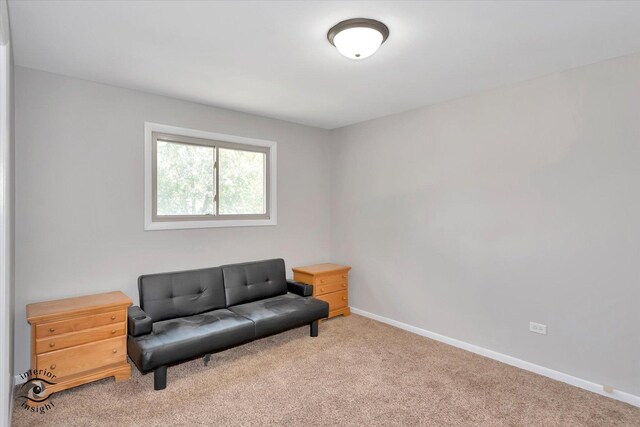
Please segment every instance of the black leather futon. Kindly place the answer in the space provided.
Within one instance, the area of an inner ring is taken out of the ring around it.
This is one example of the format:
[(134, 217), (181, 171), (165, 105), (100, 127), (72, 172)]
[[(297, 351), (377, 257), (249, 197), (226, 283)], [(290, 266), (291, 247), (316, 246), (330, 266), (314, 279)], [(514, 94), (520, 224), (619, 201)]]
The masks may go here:
[(140, 307), (130, 307), (128, 315), (128, 354), (141, 373), (154, 372), (154, 389), (159, 390), (166, 388), (167, 366), (216, 352), (256, 339), (308, 324), (313, 338), (318, 335), (318, 320), (328, 317), (329, 307), (327, 303), (312, 297), (312, 286), (286, 280), (285, 265), (281, 258), (263, 261), (235, 264), (203, 269), (141, 276), (138, 281)]

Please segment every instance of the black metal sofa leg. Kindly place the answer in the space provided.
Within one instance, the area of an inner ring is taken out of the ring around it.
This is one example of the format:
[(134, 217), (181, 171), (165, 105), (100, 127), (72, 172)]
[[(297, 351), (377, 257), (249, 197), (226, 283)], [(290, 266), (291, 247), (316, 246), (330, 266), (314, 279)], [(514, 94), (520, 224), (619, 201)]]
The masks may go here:
[(313, 337), (317, 337), (318, 335), (318, 325), (319, 321), (316, 320), (310, 324), (310, 336)]
[(162, 390), (166, 388), (167, 376), (167, 366), (163, 366), (154, 370), (154, 390)]

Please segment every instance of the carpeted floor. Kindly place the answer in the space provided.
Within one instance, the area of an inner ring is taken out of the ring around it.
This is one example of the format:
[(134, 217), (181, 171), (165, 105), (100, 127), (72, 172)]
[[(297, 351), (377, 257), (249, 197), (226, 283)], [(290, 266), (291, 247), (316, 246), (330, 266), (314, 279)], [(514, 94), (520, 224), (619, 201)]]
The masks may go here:
[(15, 426), (42, 425), (76, 426), (233, 425), (255, 426), (266, 425), (306, 426), (348, 425), (359, 426), (392, 425), (459, 426), (640, 426), (640, 409), (437, 342), (360, 316), (354, 315), (321, 323), (319, 338), (310, 338), (307, 326), (213, 355), (207, 368), (200, 359), (169, 368), (167, 390), (153, 391), (153, 375), (142, 376), (134, 367), (132, 379), (121, 383), (107, 379), (56, 394), (52, 397), (55, 407), (44, 414), (31, 414), (16, 405), (13, 420)]

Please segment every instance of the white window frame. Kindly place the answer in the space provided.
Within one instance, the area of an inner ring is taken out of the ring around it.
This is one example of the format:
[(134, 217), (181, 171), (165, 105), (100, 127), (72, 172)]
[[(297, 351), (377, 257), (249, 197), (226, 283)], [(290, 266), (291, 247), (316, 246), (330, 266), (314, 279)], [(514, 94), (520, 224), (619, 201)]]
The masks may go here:
[[(144, 122), (145, 138), (144, 154), (145, 158), (144, 173), (144, 231), (159, 230), (184, 229), (247, 226), (268, 226), (277, 225), (277, 170), (276, 166), (277, 160), (277, 143), (272, 141), (222, 134), (185, 128), (149, 122)], [(229, 218), (220, 217), (210, 220), (204, 219), (154, 220), (153, 209), (154, 204), (153, 159), (153, 133), (174, 135), (242, 145), (267, 147), (269, 151), (267, 158), (269, 162), (268, 167), (269, 175), (267, 181), (269, 187), (267, 193), (269, 199), (267, 205), (269, 207), (268, 218), (253, 218), (249, 215), (247, 219), (241, 219), (236, 215)]]

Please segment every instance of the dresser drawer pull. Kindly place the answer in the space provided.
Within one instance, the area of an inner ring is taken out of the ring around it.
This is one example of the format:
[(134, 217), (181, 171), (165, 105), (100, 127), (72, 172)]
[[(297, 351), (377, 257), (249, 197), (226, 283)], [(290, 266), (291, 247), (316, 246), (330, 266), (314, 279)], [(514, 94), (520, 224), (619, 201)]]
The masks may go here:
[(346, 298), (348, 297), (344, 296), (343, 295), (342, 300), (346, 300), (345, 301), (348, 299)]
[(114, 316), (113, 314), (111, 317), (111, 320), (115, 320), (116, 318), (115, 314)]
[(115, 334), (116, 332), (115, 328), (114, 330), (113, 328), (111, 331), (111, 334)]
[(55, 333), (55, 329), (53, 328), (49, 328), (49, 332), (53, 333), (54, 331)]
[(343, 278), (347, 278), (347, 275), (343, 274), (342, 277)]
[(49, 347), (54, 347), (55, 345), (54, 341), (53, 343), (52, 341), (49, 345)]
[(347, 285), (348, 284), (344, 283), (342, 285), (343, 288), (347, 287)]
[(325, 280), (323, 279), (320, 280), (321, 283), (325, 283)]
[(56, 369), (56, 365), (54, 364), (53, 363), (50, 367), (51, 371), (52, 370)]
[(324, 292), (326, 290), (323, 288), (321, 288), (321, 292)]
[(117, 353), (117, 349), (113, 349), (112, 352), (112, 353), (116, 354), (114, 353)]

